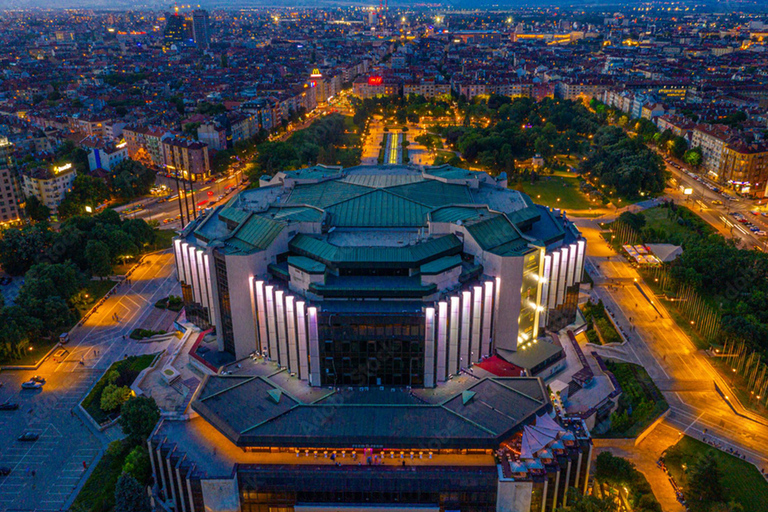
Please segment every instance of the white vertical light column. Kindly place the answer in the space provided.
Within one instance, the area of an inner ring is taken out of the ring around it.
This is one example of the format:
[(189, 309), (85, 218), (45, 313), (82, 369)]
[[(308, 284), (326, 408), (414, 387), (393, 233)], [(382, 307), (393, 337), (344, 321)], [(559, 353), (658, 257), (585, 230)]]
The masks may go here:
[(267, 329), (267, 318), (266, 303), (264, 295), (264, 281), (259, 280), (255, 282), (256, 305), (260, 344), (260, 350), (262, 354), (269, 354), (269, 339)]
[(201, 301), (201, 296), (198, 275), (198, 267), (196, 259), (196, 250), (195, 246), (190, 245), (187, 249), (189, 261), (191, 278), (191, 282), (188, 282), (192, 289), (192, 295), (195, 302), (200, 303)]
[(561, 257), (558, 281), (558, 296), (557, 300), (558, 306), (564, 302), (566, 283), (567, 277), (568, 253), (569, 253), (568, 248), (564, 247), (561, 250)]
[(294, 311), (294, 296), (287, 296), (285, 299), (285, 312), (287, 323), (288, 342), (289, 364), (289, 368), (290, 372), (299, 374), (299, 364), (297, 340), (295, 316)]
[(435, 386), (435, 373), (434, 369), (435, 361), (435, 307), (427, 307), (425, 314), (425, 349), (424, 372), (424, 386), (430, 388)]
[(577, 240), (577, 253), (576, 272), (575, 281), (580, 283), (583, 278), (585, 258), (585, 252), (586, 240)]
[(191, 284), (191, 276), (189, 264), (189, 259), (188, 250), (189, 244), (186, 242), (182, 242), (181, 247), (182, 256), (183, 264), (183, 275), (182, 277), (185, 284)]
[(197, 278), (200, 289), (200, 304), (204, 307), (208, 307), (210, 311), (210, 306), (208, 303), (207, 281), (204, 266), (204, 253), (202, 249), (196, 249), (197, 274)]
[(288, 367), (289, 363), (289, 359), (287, 341), (285, 308), (284, 303), (284, 291), (277, 289), (275, 292), (275, 311), (277, 323), (277, 327), (279, 348), (278, 352), (279, 356), (278, 361), (280, 366)]
[(173, 244), (175, 257), (177, 278), (179, 281), (183, 280), (183, 275), (182, 271), (183, 267), (183, 261), (181, 255), (181, 249), (182, 239), (175, 239)]
[(544, 308), (540, 319), (541, 324), (546, 324), (546, 319), (548, 304), (550, 285), (550, 278), (552, 259), (551, 255), (545, 255), (544, 260), (542, 278), (542, 289), (541, 304)]
[(447, 303), (442, 301), (438, 305), (437, 341), (437, 374), (436, 376), (437, 382), (444, 382), (446, 379), (446, 358), (447, 318)]
[(485, 281), (484, 286), (485, 290), (484, 294), (483, 317), (481, 348), (482, 355), (486, 356), (490, 355), (491, 330), (492, 324), (493, 292), (493, 281)]
[(318, 330), (317, 311), (317, 307), (309, 307), (308, 310), (309, 315), (308, 322), (308, 326), (309, 336), (308, 338), (309, 344), (310, 385), (318, 386), (321, 384), (320, 371)]
[(471, 362), (470, 359), (470, 351), (471, 299), (471, 291), (463, 291), (461, 299), (461, 327), (460, 350), (461, 356), (460, 367), (469, 368)]
[(204, 270), (205, 274), (206, 286), (208, 297), (208, 303), (210, 304), (209, 311), (209, 320), (212, 325), (216, 326), (216, 316), (214, 313), (214, 304), (211, 274), (210, 262), (208, 253), (203, 255), (204, 263)]
[(569, 244), (569, 258), (567, 280), (567, 286), (572, 286), (575, 281), (576, 270), (577, 252), (577, 248), (576, 244)]
[(272, 361), (278, 362), (279, 357), (277, 327), (276, 310), (274, 300), (274, 286), (269, 285), (265, 287), (266, 292), (266, 296), (268, 327), (269, 349), (269, 356)]
[(537, 288), (536, 309), (534, 321), (533, 339), (538, 338), (539, 333), (542, 323), (546, 316), (546, 311), (545, 302), (543, 298), (543, 294), (545, 289), (543, 273), (544, 271), (545, 250), (543, 248), (539, 251), (538, 274), (536, 275), (537, 281)]
[(459, 365), (459, 296), (452, 296), (450, 299), (450, 313), (449, 336), (449, 351), (448, 374), (458, 374)]
[(303, 380), (307, 380), (309, 376), (308, 346), (307, 341), (306, 316), (306, 305), (304, 301), (299, 301), (296, 303), (297, 331), (297, 338), (299, 357), (299, 378)]
[(479, 362), (481, 354), (481, 336), (482, 314), (482, 287), (478, 286), (473, 286), (473, 307), (471, 333), (471, 352), (470, 357), (473, 363)]
[(552, 309), (557, 306), (557, 291), (561, 256), (559, 251), (554, 251), (551, 256), (552, 263), (550, 279), (549, 280), (549, 308)]

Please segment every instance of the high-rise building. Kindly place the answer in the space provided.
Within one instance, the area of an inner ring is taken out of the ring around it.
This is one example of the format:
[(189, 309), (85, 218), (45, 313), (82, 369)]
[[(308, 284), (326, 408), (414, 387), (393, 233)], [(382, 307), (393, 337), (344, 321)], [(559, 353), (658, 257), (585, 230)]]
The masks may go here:
[(210, 44), (209, 13), (203, 9), (198, 9), (193, 12), (192, 23), (194, 43), (200, 48), (208, 48)]
[(166, 18), (167, 20), (164, 35), (164, 43), (166, 47), (183, 42), (185, 31), (185, 25), (184, 18), (177, 13), (172, 14), (168, 14)]
[(12, 156), (13, 145), (4, 137), (0, 137), (0, 225), (19, 221), (18, 195), (15, 168)]

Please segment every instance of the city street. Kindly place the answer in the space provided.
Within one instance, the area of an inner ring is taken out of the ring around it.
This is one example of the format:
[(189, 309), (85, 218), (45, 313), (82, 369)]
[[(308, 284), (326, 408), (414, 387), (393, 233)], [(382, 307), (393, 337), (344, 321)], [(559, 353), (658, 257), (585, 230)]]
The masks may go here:
[[(706, 428), (708, 437), (722, 443), (723, 447), (736, 449), (761, 468), (768, 462), (768, 421), (759, 418), (747, 419), (736, 414), (728, 403), (715, 391), (714, 382), (728, 395), (729, 386), (712, 367), (706, 355), (695, 347), (688, 336), (674, 322), (661, 304), (654, 300), (654, 294), (642, 281), (636, 271), (601, 238), (598, 220), (577, 219), (575, 222), (588, 241), (588, 265), (595, 282), (593, 297), (602, 299), (616, 321), (628, 335), (629, 342), (622, 347), (599, 347), (597, 351), (607, 357), (613, 357), (642, 365), (663, 392), (672, 410), (665, 421), (688, 434), (701, 439)], [(738, 411), (747, 416), (753, 416), (734, 404)]]
[[(755, 235), (728, 213), (737, 212), (741, 214), (764, 231), (768, 231), (768, 218), (750, 213), (755, 210), (755, 201), (742, 198), (727, 200), (720, 194), (709, 189), (704, 181), (699, 181), (692, 178), (684, 172), (667, 163), (666, 168), (673, 176), (677, 183), (692, 189), (693, 193), (689, 196), (685, 196), (679, 189), (665, 191), (678, 202), (690, 208), (727, 238), (735, 238), (742, 243), (741, 247), (748, 249), (755, 248), (765, 251), (768, 247), (768, 237)], [(713, 204), (713, 201), (719, 201), (723, 204)]]
[[(175, 269), (172, 251), (165, 251), (144, 257), (144, 262), (131, 274), (130, 283), (122, 284), (83, 324), (72, 331), (66, 355), (56, 360), (50, 356), (37, 371), (3, 371), (0, 375), (0, 402), (11, 401), (21, 405), (17, 411), (0, 411), (0, 464), (12, 469), (10, 476), (0, 477), (0, 511), (17, 510), (62, 510), (74, 497), (74, 491), (107, 443), (121, 436), (118, 426), (99, 433), (78, 414), (76, 407), (90, 388), (113, 362), (126, 356), (160, 352), (166, 344), (136, 342), (127, 335), (151, 315), (155, 301), (170, 294), (181, 295), (174, 275)], [(21, 390), (20, 385), (33, 375), (39, 375), (48, 380), (42, 390)], [(15, 439), (24, 432), (33, 432), (41, 435), (37, 441), (24, 443)]]

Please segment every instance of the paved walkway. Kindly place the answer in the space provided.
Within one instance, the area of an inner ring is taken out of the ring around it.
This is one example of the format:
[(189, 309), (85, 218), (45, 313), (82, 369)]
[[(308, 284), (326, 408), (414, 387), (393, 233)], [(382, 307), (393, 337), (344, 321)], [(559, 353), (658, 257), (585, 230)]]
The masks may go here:
[[(768, 463), (768, 426), (760, 422), (750, 420), (736, 414), (728, 403), (714, 389), (714, 382), (728, 394), (730, 387), (714, 369), (705, 354), (694, 346), (689, 338), (670, 317), (662, 305), (654, 301), (654, 295), (631, 266), (614, 252), (600, 236), (600, 226), (595, 220), (577, 219), (576, 224), (588, 241), (588, 265), (596, 270), (594, 295), (602, 299), (618, 324), (628, 335), (629, 341), (622, 350), (627, 359), (643, 366), (654, 381), (662, 384), (664, 395), (672, 410), (665, 422), (700, 438), (705, 428), (722, 444), (747, 455), (747, 459), (761, 467)], [(740, 413), (748, 416), (752, 414), (733, 404)], [(702, 381), (708, 381), (712, 386), (705, 386)]]
[[(167, 251), (145, 257), (145, 263), (134, 271), (130, 283), (122, 286), (82, 325), (72, 330), (68, 356), (62, 361), (46, 360), (37, 371), (3, 371), (0, 375), (0, 403), (9, 400), (20, 403), (20, 410), (0, 413), (0, 466), (11, 466), (12, 472), (8, 477), (0, 477), (0, 511), (63, 510), (69, 506), (91, 469), (98, 461), (108, 443), (123, 436), (118, 426), (99, 433), (75, 411), (77, 405), (112, 362), (125, 356), (156, 352), (164, 348), (156, 343), (137, 343), (126, 336), (151, 315), (156, 300), (171, 293), (179, 295), (172, 252)], [(48, 380), (41, 391), (20, 390), (20, 385), (34, 374), (44, 376)], [(27, 431), (40, 433), (39, 441), (28, 443), (18, 442), (15, 438)], [(114, 319), (115, 312), (119, 315), (119, 321)]]
[(666, 474), (656, 466), (656, 462), (664, 451), (669, 447), (677, 443), (681, 436), (679, 430), (665, 422), (661, 422), (638, 446), (634, 446), (635, 439), (595, 439), (594, 442), (596, 455), (607, 450), (615, 455), (626, 458), (635, 464), (636, 468), (644, 474), (650, 485), (656, 498), (660, 503), (664, 512), (685, 512), (685, 508), (677, 501), (674, 492)]

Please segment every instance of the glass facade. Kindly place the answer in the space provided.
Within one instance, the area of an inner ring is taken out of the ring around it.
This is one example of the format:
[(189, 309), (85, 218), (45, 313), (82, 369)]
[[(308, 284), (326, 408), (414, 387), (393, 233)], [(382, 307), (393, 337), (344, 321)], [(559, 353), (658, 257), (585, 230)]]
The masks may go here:
[(321, 385), (388, 386), (424, 386), (424, 348), (425, 326), (424, 315), (400, 315), (396, 317), (388, 315), (345, 315), (332, 314), (319, 316), (318, 324), (321, 373)]
[(521, 338), (521, 342), (533, 340), (536, 337), (534, 332), (535, 326), (536, 307), (538, 306), (537, 293), (538, 295), (540, 251), (536, 251), (529, 254), (524, 257), (524, 263), (521, 296), (521, 307), (519, 321), (519, 335)]
[(242, 512), (273, 512), (277, 510), (293, 511), (295, 505), (312, 504), (336, 504), (369, 506), (380, 504), (390, 507), (398, 505), (433, 505), (443, 511), (455, 510), (479, 512), (491, 512), (496, 510), (497, 488), (497, 470), (495, 466), (483, 467), (441, 467), (419, 468), (380, 467), (370, 468), (323, 466), (288, 467), (279, 466), (272, 468), (253, 468), (241, 467), (238, 472)]
[(221, 328), (225, 351), (231, 354), (235, 355), (235, 347), (230, 299), (228, 283), (228, 278), (226, 262), (224, 256), (215, 251), (214, 258), (215, 270), (221, 320)]

